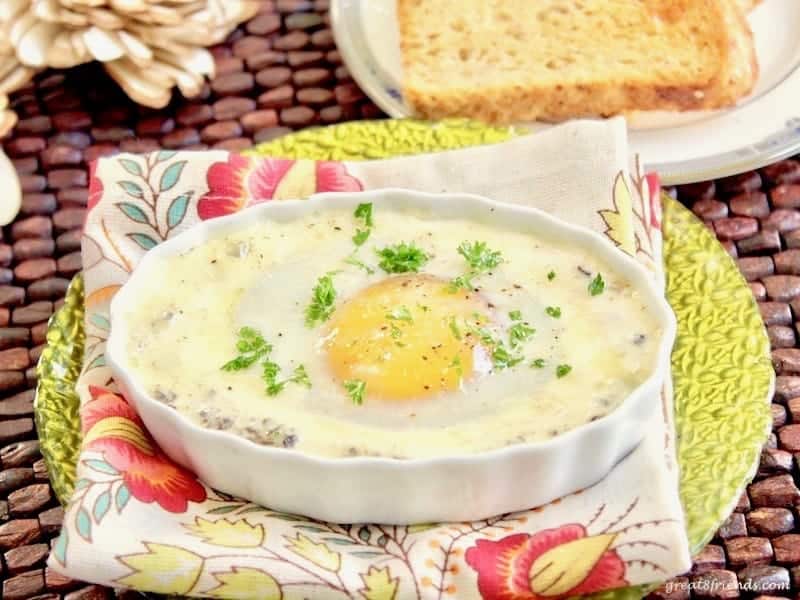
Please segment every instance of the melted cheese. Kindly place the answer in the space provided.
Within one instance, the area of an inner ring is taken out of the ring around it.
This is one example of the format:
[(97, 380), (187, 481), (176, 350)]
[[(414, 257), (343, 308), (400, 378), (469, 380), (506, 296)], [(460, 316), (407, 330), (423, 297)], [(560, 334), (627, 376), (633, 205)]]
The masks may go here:
[[(365, 455), (416, 458), (479, 452), (518, 443), (545, 440), (610, 413), (655, 370), (660, 331), (643, 298), (625, 279), (579, 248), (467, 220), (439, 220), (423, 213), (376, 209), (373, 233), (355, 255), (374, 272), (344, 262), (356, 250), (351, 238), (357, 225), (350, 211), (331, 209), (287, 223), (261, 222), (155, 264), (151, 291), (126, 318), (132, 333), (127, 346), (135, 376), (157, 398), (204, 426), (227, 430), (262, 444), (280, 445), (323, 456)], [(269, 358), (281, 367), (280, 380), (302, 364), (313, 387), (289, 384), (276, 396), (267, 396), (260, 366), (229, 373), (220, 367), (236, 356), (237, 332), (243, 325), (257, 329), (273, 347)], [(451, 300), (438, 292), (469, 268), (457, 249), (462, 242), (479, 240), (503, 254), (504, 263), (473, 280), (475, 290), (454, 293)], [(390, 275), (379, 269), (375, 249), (411, 241), (430, 255), (418, 274)], [(331, 272), (336, 293), (333, 316), (326, 322), (309, 328), (304, 318), (317, 278)], [(492, 346), (481, 340), (480, 327), (523, 360), (512, 368), (492, 368)], [(515, 310), (535, 333), (511, 350), (508, 337)], [(367, 384), (362, 405), (353, 403), (344, 382), (361, 377)], [(591, 297), (587, 286), (596, 272), (606, 281), (604, 293)], [(400, 278), (424, 283), (418, 293), (396, 285)], [(572, 370), (559, 378), (555, 368), (564, 363)], [(546, 307), (559, 307), (560, 319), (547, 314)], [(535, 359), (543, 359), (544, 367), (530, 366)]]

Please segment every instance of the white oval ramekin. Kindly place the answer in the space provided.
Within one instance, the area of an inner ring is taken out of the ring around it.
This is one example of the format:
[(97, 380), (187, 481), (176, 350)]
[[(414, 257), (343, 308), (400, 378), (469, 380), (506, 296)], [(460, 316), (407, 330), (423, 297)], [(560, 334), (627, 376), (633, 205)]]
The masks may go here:
[[(676, 328), (674, 314), (653, 280), (652, 274), (597, 233), (561, 221), (541, 211), (466, 194), (431, 194), (399, 189), (386, 189), (368, 192), (318, 194), (307, 200), (263, 203), (232, 215), (206, 221), (150, 250), (112, 301), (107, 357), (116, 381), (159, 445), (172, 459), (196, 473), (207, 485), (274, 509), (332, 522), (398, 524), (476, 520), (503, 513), (529, 509), (597, 483), (648, 434), (648, 421), (660, 407), (660, 389), (667, 371)], [(334, 204), (345, 208), (372, 201), (376, 206), (424, 209), (438, 218), (468, 218), (536, 235), (558, 238), (561, 242), (576, 245), (601, 258), (641, 292), (662, 330), (657, 364), (646, 380), (610, 414), (543, 442), (514, 445), (478, 454), (409, 460), (369, 457), (321, 458), (290, 449), (262, 446), (231, 433), (203, 428), (149, 395), (130, 368), (126, 348), (129, 327), (124, 318), (141, 294), (151, 293), (153, 284), (148, 274), (153, 263), (260, 220), (286, 222)]]

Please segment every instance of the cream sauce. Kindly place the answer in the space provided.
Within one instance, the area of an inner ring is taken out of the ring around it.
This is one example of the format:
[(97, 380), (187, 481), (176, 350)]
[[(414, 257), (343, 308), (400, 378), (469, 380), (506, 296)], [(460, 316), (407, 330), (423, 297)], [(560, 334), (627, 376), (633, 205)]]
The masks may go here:
[[(375, 210), (375, 228), (355, 256), (375, 270), (372, 275), (343, 261), (355, 251), (351, 238), (357, 225), (350, 211), (334, 208), (287, 223), (259, 222), (157, 263), (152, 270), (152, 290), (126, 317), (131, 332), (127, 348), (135, 375), (153, 395), (203, 426), (230, 431), (259, 443), (291, 447), (309, 454), (328, 456), (371, 455), (404, 458), (418, 458), (479, 452), (518, 443), (545, 440), (610, 413), (655, 370), (661, 332), (644, 299), (623, 277), (583, 249), (482, 223), (437, 218), (418, 211)], [(337, 307), (361, 290), (390, 276), (378, 268), (374, 248), (412, 241), (431, 256), (419, 272), (449, 280), (467, 271), (466, 263), (456, 250), (461, 242), (479, 240), (502, 253), (505, 263), (473, 281), (490, 309), (494, 329), (502, 337), (512, 323), (508, 313), (518, 310), (536, 333), (518, 348), (525, 361), (510, 369), (496, 370), (484, 376), (464, 377), (460, 389), (423, 399), (402, 402), (371, 399), (367, 389), (363, 404), (355, 405), (332, 373), (326, 357), (324, 326), (307, 327), (304, 314), (317, 278), (333, 270)], [(237, 331), (243, 326), (254, 327), (274, 346), (271, 356), (287, 376), (300, 364), (304, 365), (313, 387), (289, 384), (274, 398), (266, 395), (260, 367), (227, 373), (219, 367), (236, 356)], [(606, 282), (603, 294), (591, 296), (586, 287), (598, 271)], [(557, 364), (569, 364), (572, 370), (560, 379), (555, 373)], [(561, 308), (560, 319), (546, 313), (547, 305)], [(530, 366), (537, 357), (545, 360), (543, 369)]]

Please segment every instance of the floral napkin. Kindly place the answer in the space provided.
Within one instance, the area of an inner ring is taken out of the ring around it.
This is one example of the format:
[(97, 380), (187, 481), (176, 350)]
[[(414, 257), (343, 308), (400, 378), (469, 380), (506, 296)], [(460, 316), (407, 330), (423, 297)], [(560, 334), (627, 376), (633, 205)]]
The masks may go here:
[[(438, 192), (455, 191), (478, 193), (502, 201), (536, 206), (566, 220), (601, 232), (622, 250), (643, 261), (661, 281), (659, 206), (656, 180), (642, 175), (629, 153), (623, 120), (575, 122), (493, 146), (368, 162), (322, 162), (245, 157), (218, 150), (196, 153), (167, 151), (102, 159), (91, 166), (89, 209), (83, 240), (87, 340), (84, 367), (79, 383), (84, 441), (78, 467), (78, 482), (48, 564), (69, 577), (108, 585), (169, 594), (228, 598), (389, 600), (457, 598), (510, 599), (558, 598), (662, 580), (686, 571), (691, 563), (678, 493), (669, 381), (660, 397), (664, 412), (653, 419), (644, 442), (597, 485), (544, 506), (472, 523), (402, 526), (332, 524), (276, 512), (210, 489), (161, 453), (131, 406), (118, 394), (104, 358), (111, 299), (149, 249), (200, 222), (264, 201), (303, 197), (322, 191), (353, 191), (391, 186)], [(531, 572), (545, 561), (554, 576)]]

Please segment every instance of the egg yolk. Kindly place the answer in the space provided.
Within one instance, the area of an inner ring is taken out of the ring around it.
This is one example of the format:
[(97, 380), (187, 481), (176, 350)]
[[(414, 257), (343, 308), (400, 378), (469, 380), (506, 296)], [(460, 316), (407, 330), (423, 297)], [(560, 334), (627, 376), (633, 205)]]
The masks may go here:
[(464, 321), (475, 322), (475, 314), (485, 315), (488, 307), (476, 294), (460, 291), (454, 293), (448, 290), (448, 282), (428, 275), (411, 275), (388, 278), (361, 291), (338, 308), (329, 322), (326, 346), (329, 363), (334, 375), (342, 382), (355, 379), (365, 381), (367, 397), (388, 400), (403, 400), (420, 399), (445, 391), (459, 389), (462, 380), (473, 374), (476, 353), (482, 350), (476, 346), (476, 339), (464, 329)]

